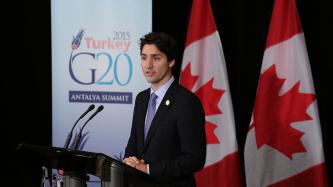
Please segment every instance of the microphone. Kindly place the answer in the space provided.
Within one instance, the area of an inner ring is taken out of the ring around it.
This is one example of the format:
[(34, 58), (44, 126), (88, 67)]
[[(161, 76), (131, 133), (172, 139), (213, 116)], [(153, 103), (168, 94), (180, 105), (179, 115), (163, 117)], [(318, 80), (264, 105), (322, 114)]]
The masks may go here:
[(91, 104), (87, 110), (79, 117), (73, 126), (67, 137), (64, 147), (66, 149), (67, 149), (71, 140), (73, 131), (75, 127), (79, 120), (83, 118), (86, 114), (95, 108), (95, 105), (93, 104)]
[(82, 136), (82, 132), (87, 123), (95, 116), (104, 109), (104, 106), (102, 105), (100, 105), (97, 109), (88, 119), (80, 129), (79, 133), (76, 136), (74, 140), (73, 147), (71, 147), (75, 150), (77, 150), (77, 149), (79, 145), (80, 140)]

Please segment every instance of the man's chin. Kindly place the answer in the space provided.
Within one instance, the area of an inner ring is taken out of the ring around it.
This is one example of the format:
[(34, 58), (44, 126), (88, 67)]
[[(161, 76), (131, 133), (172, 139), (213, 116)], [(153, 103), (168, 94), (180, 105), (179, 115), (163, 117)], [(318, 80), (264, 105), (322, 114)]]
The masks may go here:
[(147, 82), (153, 84), (159, 82), (155, 79), (150, 77), (146, 77)]

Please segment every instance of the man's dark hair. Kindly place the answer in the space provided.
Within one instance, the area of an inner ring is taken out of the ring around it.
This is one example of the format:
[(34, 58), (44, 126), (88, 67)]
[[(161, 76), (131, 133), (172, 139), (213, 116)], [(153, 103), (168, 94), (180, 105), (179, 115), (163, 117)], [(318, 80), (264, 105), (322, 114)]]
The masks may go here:
[(177, 49), (177, 45), (175, 39), (169, 35), (165, 33), (161, 32), (150, 32), (142, 37), (141, 39), (140, 37), (140, 53), (142, 53), (142, 48), (143, 50), (144, 45), (148, 44), (152, 44), (156, 45), (157, 48), (167, 56), (167, 59), (170, 63), (170, 61), (175, 60), (176, 56)]

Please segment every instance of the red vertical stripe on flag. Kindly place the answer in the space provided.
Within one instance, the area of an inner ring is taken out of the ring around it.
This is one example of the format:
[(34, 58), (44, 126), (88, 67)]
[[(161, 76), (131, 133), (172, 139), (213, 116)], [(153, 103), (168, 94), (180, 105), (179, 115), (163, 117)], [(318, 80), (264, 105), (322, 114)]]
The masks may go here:
[(298, 187), (296, 186), (305, 187), (317, 187), (328, 186), (327, 182), (328, 180), (326, 176), (326, 169), (325, 164), (319, 164), (308, 169), (303, 172), (290, 177), (286, 179), (273, 184), (268, 186), (269, 187)]
[[(295, 1), (293, 0), (280, 0), (276, 0), (274, 6), (271, 20), (270, 27), (266, 44), (266, 48), (269, 48), (271, 46), (286, 40), (297, 34), (302, 32), (302, 28), (300, 23), (299, 18), (296, 7)], [(283, 31), (284, 32), (280, 32), (278, 31)]]
[[(189, 24), (186, 42), (186, 47), (190, 44), (211, 34), (217, 30), (216, 27), (212, 11), (211, 9), (210, 0), (193, 0), (191, 12), (191, 20), (190, 18)], [(200, 23), (202, 24), (197, 24)]]
[(203, 170), (195, 174), (197, 185), (199, 187), (241, 187), (242, 185), (242, 178), (240, 177), (240, 173), (241, 171), (239, 170), (240, 166), (238, 152), (233, 153), (227, 156), (222, 160), (214, 164), (207, 167)]

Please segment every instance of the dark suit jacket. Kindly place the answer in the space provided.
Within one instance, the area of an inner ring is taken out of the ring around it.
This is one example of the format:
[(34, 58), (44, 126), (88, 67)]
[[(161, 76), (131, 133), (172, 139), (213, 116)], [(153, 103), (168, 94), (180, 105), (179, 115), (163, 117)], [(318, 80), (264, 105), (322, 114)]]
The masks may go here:
[[(205, 125), (205, 114), (200, 100), (192, 93), (174, 81), (167, 91), (155, 115), (148, 133), (146, 141), (144, 141), (144, 128), (145, 120), (150, 94), (150, 88), (139, 93), (136, 98), (133, 117), (131, 133), (125, 153), (125, 157), (131, 156), (135, 156), (149, 164), (150, 175), (160, 180), (169, 182), (174, 186), (195, 186), (194, 173), (203, 168), (205, 162), (206, 150)], [(165, 104), (168, 99), (170, 104)]]

